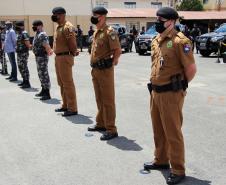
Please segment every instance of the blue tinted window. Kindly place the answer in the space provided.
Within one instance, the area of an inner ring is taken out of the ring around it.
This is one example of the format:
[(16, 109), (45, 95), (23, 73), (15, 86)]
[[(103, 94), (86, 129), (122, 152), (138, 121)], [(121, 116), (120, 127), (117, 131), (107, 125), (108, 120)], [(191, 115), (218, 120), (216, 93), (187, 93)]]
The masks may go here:
[(151, 26), (146, 32), (146, 34), (157, 34), (155, 27), (156, 26)]
[(224, 25), (215, 30), (216, 33), (225, 32), (226, 32), (226, 25)]

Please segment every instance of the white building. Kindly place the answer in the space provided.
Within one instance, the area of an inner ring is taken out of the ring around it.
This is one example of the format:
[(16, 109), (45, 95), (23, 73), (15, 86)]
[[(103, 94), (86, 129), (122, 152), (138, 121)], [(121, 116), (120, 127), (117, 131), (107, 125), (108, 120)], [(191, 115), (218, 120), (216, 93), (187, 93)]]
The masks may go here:
[(33, 20), (37, 19), (41, 19), (44, 23), (45, 29), (50, 36), (52, 36), (54, 31), (55, 26), (52, 22), (50, 17), (52, 13), (52, 9), (57, 6), (61, 6), (65, 8), (67, 12), (68, 17), (66, 18), (70, 21), (75, 25), (80, 24), (82, 29), (84, 30), (84, 34), (86, 35), (88, 31), (90, 25), (90, 18), (92, 7), (99, 6), (104, 6), (109, 9), (114, 8), (122, 9), (124, 8), (128, 9), (135, 8), (158, 8), (164, 6), (172, 6), (174, 1), (175, 0), (0, 0), (0, 21), (3, 22), (7, 20), (15, 21), (19, 20), (23, 20), (27, 29), (31, 36), (34, 34), (31, 28)]

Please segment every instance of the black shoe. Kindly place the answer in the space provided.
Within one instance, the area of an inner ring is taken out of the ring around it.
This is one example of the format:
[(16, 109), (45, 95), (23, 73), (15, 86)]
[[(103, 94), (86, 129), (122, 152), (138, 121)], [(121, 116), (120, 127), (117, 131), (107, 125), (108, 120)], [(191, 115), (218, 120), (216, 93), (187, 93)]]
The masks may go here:
[(42, 97), (44, 94), (44, 89), (42, 87), (42, 90), (38, 93), (34, 95), (37, 97)]
[(10, 76), (5, 79), (9, 80), (13, 78), (14, 77)]
[(55, 112), (66, 112), (67, 110), (67, 108), (61, 108), (63, 107), (55, 109)]
[(185, 175), (178, 175), (171, 173), (170, 173), (169, 177), (168, 177), (166, 182), (167, 182), (168, 185), (174, 185), (180, 183), (185, 177)]
[(61, 116), (66, 117), (71, 116), (78, 115), (78, 114), (77, 110), (76, 112), (71, 111), (67, 110), (69, 111), (65, 111), (63, 115)]
[(27, 88), (31, 88), (30, 82), (28, 81), (24, 81), (24, 84), (20, 87), (23, 89)]
[(23, 80), (22, 82), (17, 85), (19, 86), (23, 86), (24, 82)]
[(59, 108), (55, 109), (55, 112), (64, 112), (68, 110), (67, 108)]
[(8, 81), (13, 82), (17, 81), (17, 78), (12, 78)]
[(88, 127), (88, 131), (94, 132), (95, 131), (106, 131), (106, 128), (100, 127), (96, 126), (98, 125), (95, 125)]
[(155, 162), (148, 162), (144, 163), (144, 170), (163, 170), (171, 168), (170, 167), (170, 165), (168, 164), (163, 164), (159, 165), (154, 163)]
[(100, 141), (101, 139), (103, 141), (112, 139), (118, 137), (118, 133), (114, 133), (106, 132), (100, 137)]

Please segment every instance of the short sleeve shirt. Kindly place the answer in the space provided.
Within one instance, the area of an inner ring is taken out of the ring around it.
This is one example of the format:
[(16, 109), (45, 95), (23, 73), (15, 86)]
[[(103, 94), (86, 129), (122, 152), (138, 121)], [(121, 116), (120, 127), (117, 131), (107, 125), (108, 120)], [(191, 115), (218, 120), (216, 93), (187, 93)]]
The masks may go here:
[(34, 38), (33, 43), (33, 51), (35, 55), (45, 55), (47, 54), (44, 47), (45, 44), (49, 44), (49, 39), (46, 33), (47, 32), (39, 32), (41, 33), (37, 33)]
[(175, 31), (174, 29), (169, 31), (163, 35), (158, 35), (152, 42), (152, 44), (151, 49), (152, 47), (151, 56), (152, 60), (151, 75), (151, 80), (153, 84), (158, 85), (162, 85), (170, 83), (170, 77), (177, 74), (181, 74), (183, 79), (185, 75), (184, 72), (184, 68), (185, 68), (189, 65), (195, 63), (195, 62), (192, 49), (192, 44), (190, 40), (180, 32)]
[(17, 52), (23, 52), (21, 53), (26, 52), (30, 51), (29, 50), (25, 44), (25, 41), (29, 41), (29, 37), (30, 38), (28, 33), (26, 32), (28, 31), (23, 31), (17, 35)]
[(73, 38), (74, 40), (74, 42), (76, 42), (75, 37), (76, 39), (75, 30), (75, 29), (73, 25), (68, 21), (67, 21), (62, 25), (57, 26), (54, 36), (54, 42), (53, 46), (54, 50), (55, 53), (68, 52), (69, 50), (68, 44), (67, 43), (69, 39)]
[(110, 57), (114, 52), (115, 49), (121, 48), (118, 35), (117, 34), (111, 27), (106, 25), (103, 29), (97, 30), (94, 32), (93, 37), (92, 47), (91, 54), (91, 63), (94, 63), (101, 59), (105, 59)]

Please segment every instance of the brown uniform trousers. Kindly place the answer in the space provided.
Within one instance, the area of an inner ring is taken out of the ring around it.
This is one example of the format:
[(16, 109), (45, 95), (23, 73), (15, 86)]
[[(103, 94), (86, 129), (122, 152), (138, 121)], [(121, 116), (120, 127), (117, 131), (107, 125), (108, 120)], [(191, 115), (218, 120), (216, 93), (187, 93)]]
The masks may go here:
[(69, 53), (70, 49), (68, 45), (68, 40), (73, 38), (74, 42), (76, 42), (75, 38), (75, 34), (73, 25), (70, 22), (66, 21), (63, 25), (58, 25), (54, 35), (54, 41), (53, 45), (54, 51), (56, 54), (55, 60), (55, 64), (57, 79), (58, 83), (60, 87), (62, 99), (63, 101), (62, 108), (66, 108), (70, 111), (74, 112), (78, 111), (77, 107), (76, 94), (75, 88), (73, 80), (72, 68), (74, 64), (74, 57), (66, 53)]
[(151, 99), (151, 112), (153, 131), (154, 135), (155, 149), (155, 160), (156, 164), (168, 164), (170, 160), (172, 168), (172, 173), (182, 175), (185, 173), (185, 169), (184, 162), (185, 164), (184, 153), (184, 143), (183, 136), (181, 131), (183, 118), (182, 111), (183, 104), (184, 102), (184, 98), (185, 92), (181, 91), (177, 92), (170, 92), (160, 93), (152, 92)]
[[(170, 91), (158, 93), (153, 91), (151, 95), (151, 113), (154, 137), (155, 147), (155, 158), (154, 162), (157, 164), (167, 164), (170, 162), (172, 169), (172, 173), (179, 175), (185, 175), (185, 161), (184, 142), (182, 132), (182, 126), (183, 118), (182, 109), (186, 92), (182, 90), (177, 91)], [(174, 29), (168, 29), (162, 34), (157, 36), (152, 42), (152, 65), (151, 80), (152, 84), (160, 86), (171, 83), (171, 77), (177, 74), (181, 74), (181, 78), (184, 79), (184, 69), (189, 65), (195, 63), (190, 40), (181, 33), (176, 32)]]
[(102, 70), (94, 69), (93, 68), (91, 72), (92, 78), (95, 94), (98, 110), (96, 118), (97, 126), (99, 127), (106, 128), (106, 130), (112, 133), (116, 133), (117, 131), (115, 124), (116, 111), (115, 104), (115, 99), (114, 78), (114, 67), (110, 67), (112, 68)]
[(55, 65), (57, 77), (58, 84), (60, 87), (63, 103), (62, 107), (64, 108), (68, 108), (69, 110), (74, 112), (77, 111), (77, 104), (75, 87), (74, 85), (72, 71), (72, 67), (74, 64), (74, 60), (73, 56), (67, 55), (63, 56), (56, 56), (55, 61)]
[[(114, 77), (114, 66), (110, 67), (112, 68), (102, 69), (93, 68), (91, 73), (95, 94), (97, 106), (98, 110), (96, 118), (96, 123), (97, 127), (107, 128), (105, 129), (111, 133), (116, 133), (117, 129), (115, 125), (116, 111), (115, 104), (115, 100)], [(120, 49), (120, 44), (118, 36), (114, 29), (106, 25), (102, 29), (96, 30), (93, 36), (93, 41), (91, 55), (91, 64), (96, 62), (101, 59), (109, 59), (115, 49)]]

